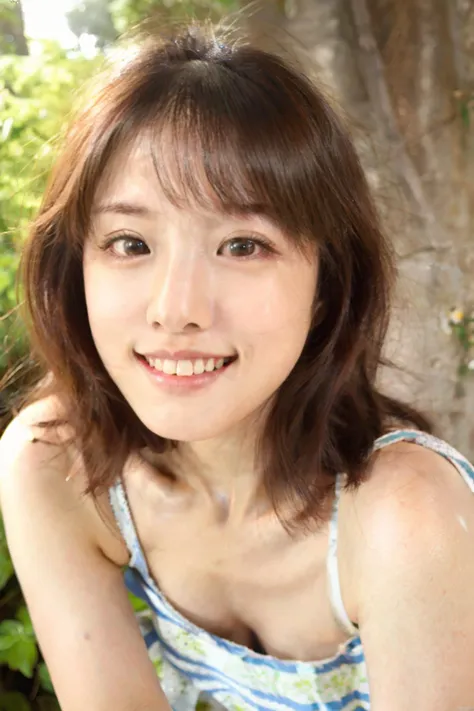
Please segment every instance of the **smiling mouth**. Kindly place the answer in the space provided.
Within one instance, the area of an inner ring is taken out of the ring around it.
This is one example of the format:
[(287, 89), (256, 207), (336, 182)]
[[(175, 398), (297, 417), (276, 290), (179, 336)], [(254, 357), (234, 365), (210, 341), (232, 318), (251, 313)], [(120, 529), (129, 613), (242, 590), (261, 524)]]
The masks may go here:
[(149, 368), (155, 372), (166, 376), (178, 378), (189, 378), (195, 376), (204, 376), (218, 371), (223, 370), (237, 360), (238, 356), (232, 356), (225, 358), (213, 358), (186, 360), (176, 360), (154, 358), (136, 354), (138, 359)]

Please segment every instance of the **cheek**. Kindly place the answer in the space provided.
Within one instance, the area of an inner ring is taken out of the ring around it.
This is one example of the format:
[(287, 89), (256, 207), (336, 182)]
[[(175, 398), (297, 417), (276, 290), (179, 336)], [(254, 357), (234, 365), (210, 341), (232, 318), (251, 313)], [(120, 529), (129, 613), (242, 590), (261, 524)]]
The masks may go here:
[[(311, 321), (311, 312), (316, 282), (314, 273), (299, 272), (299, 278), (294, 274), (285, 274), (285, 278), (274, 278), (262, 279), (244, 288), (232, 290), (232, 297), (228, 302), (227, 315), (232, 314), (230, 328), (235, 335), (244, 361), (259, 366), (255, 372), (259, 381), (255, 391), (260, 392), (260, 388), (270, 387), (275, 390), (287, 376), (297, 361), (305, 344)], [(269, 394), (264, 391), (263, 396)]]
[(243, 288), (235, 291), (236, 296), (232, 298), (230, 303), (235, 322), (250, 335), (268, 338), (272, 336), (281, 337), (282, 333), (290, 339), (299, 333), (307, 333), (311, 319), (311, 311), (315, 287), (315, 279), (312, 273), (300, 274), (273, 275), (272, 278), (263, 279), (250, 288)]
[(86, 302), (90, 327), (95, 340), (102, 344), (111, 334), (116, 333), (124, 335), (123, 328), (130, 322), (136, 322), (137, 312), (140, 308), (139, 299), (140, 290), (130, 287), (124, 284), (123, 276), (120, 278), (112, 272), (99, 269), (96, 265), (92, 264), (84, 269), (84, 282)]

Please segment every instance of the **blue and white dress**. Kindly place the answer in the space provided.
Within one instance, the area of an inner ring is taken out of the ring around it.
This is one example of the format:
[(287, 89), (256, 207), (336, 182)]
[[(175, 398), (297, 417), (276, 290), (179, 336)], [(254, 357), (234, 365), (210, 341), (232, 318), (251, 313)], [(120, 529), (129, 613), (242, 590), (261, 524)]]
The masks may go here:
[[(122, 484), (118, 482), (110, 490), (110, 500), (118, 524), (131, 555), (125, 578), (128, 589), (148, 604), (148, 609), (137, 614), (141, 630), (151, 658), (173, 711), (213, 710), (244, 711), (369, 711), (370, 695), (364, 653), (357, 627), (352, 624), (344, 608), (340, 590), (337, 561), (338, 504), (343, 483), (343, 474), (336, 479), (336, 492), (330, 524), (327, 563), (330, 600), (335, 617), (350, 636), (334, 656), (313, 663), (294, 660), (281, 660), (219, 637), (200, 628), (181, 615), (160, 592), (150, 573), (138, 538)], [(381, 437), (375, 442), (374, 451), (396, 442), (410, 441), (441, 454), (455, 466), (472, 492), (474, 492), (474, 467), (452, 447), (436, 437), (415, 430), (398, 430)]]

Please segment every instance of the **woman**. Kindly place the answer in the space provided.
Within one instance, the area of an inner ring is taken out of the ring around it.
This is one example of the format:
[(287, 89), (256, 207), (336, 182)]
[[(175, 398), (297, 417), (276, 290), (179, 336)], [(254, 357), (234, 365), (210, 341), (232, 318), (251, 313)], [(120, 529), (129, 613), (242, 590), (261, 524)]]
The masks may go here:
[[(458, 452), (429, 434), (430, 424), (419, 412), (382, 394), (375, 384), (387, 322), (393, 266), (355, 150), (342, 124), (318, 90), (295, 69), (250, 44), (226, 43), (206, 28), (192, 27), (170, 38), (150, 39), (104, 84), (73, 123), (24, 252), (23, 273), (33, 349), (46, 375), (2, 437), (1, 500), (10, 550), (63, 711), (188, 710), (205, 701), (212, 709), (448, 711), (474, 705), (472, 666), (474, 643), (473, 467)], [(149, 606), (136, 620), (127, 597), (127, 587)]]

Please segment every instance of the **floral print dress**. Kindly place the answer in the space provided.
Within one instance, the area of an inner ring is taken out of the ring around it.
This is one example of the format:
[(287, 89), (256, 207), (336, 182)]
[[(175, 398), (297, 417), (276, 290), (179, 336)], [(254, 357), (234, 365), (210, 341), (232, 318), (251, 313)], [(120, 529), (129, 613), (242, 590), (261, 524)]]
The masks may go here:
[[(151, 575), (137, 535), (122, 483), (118, 481), (110, 490), (110, 502), (131, 556), (124, 578), (128, 589), (147, 604), (146, 610), (137, 613), (138, 622), (151, 659), (173, 711), (294, 711), (370, 711), (370, 694), (363, 648), (357, 629), (349, 620), (343, 607), (337, 571), (337, 522), (339, 495), (345, 478), (341, 474), (337, 479), (329, 537), (328, 568), (331, 601), (336, 617), (352, 634), (333, 657), (313, 662), (278, 659), (214, 635), (195, 625), (180, 614), (161, 593)], [(374, 451), (399, 441), (410, 441), (439, 453), (455, 466), (474, 493), (474, 467), (458, 452), (442, 440), (422, 432), (411, 430), (398, 430), (379, 438), (374, 445)]]

